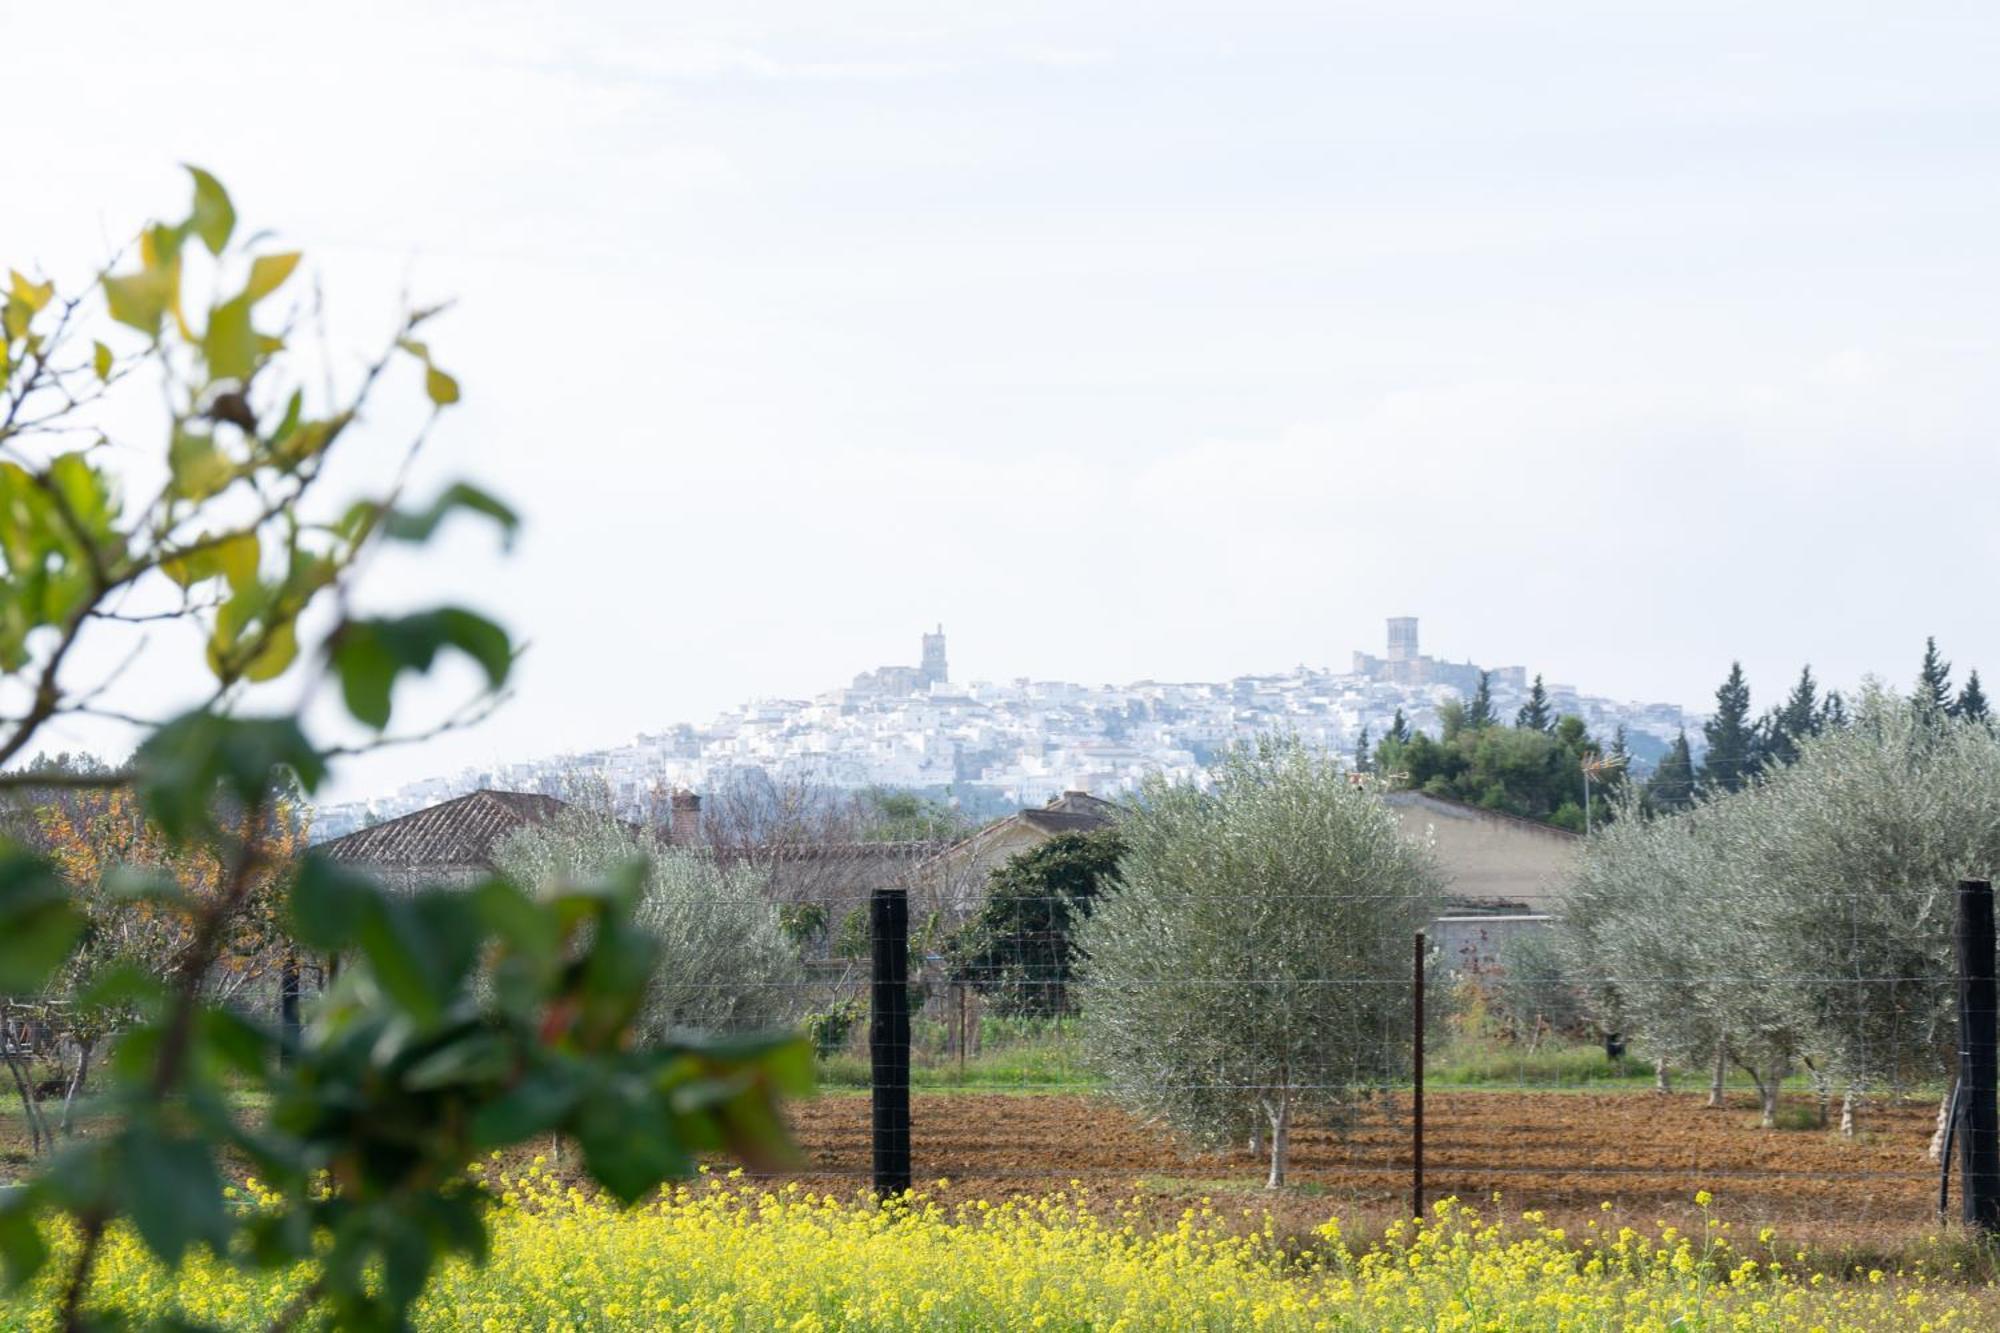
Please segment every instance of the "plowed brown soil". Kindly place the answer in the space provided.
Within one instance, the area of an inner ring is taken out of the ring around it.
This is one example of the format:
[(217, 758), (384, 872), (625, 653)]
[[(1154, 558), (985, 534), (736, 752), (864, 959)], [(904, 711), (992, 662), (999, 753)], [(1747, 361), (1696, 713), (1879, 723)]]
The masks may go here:
[[(1484, 1202), (1498, 1190), (1508, 1209), (1538, 1208), (1573, 1217), (1610, 1201), (1619, 1217), (1686, 1219), (1696, 1190), (1711, 1190), (1726, 1217), (1800, 1231), (1857, 1237), (1933, 1226), (1937, 1172), (1925, 1156), (1936, 1108), (1915, 1103), (1867, 1106), (1856, 1140), (1818, 1129), (1762, 1130), (1750, 1100), (1709, 1111), (1700, 1097), (1675, 1095), (1457, 1092), (1430, 1095), (1426, 1115), (1426, 1177), (1431, 1199), (1450, 1194)], [(914, 1176), (921, 1186), (954, 1198), (1041, 1194), (1080, 1180), (1099, 1197), (1137, 1192), (1178, 1198), (1257, 1190), (1264, 1167), (1246, 1152), (1191, 1154), (1180, 1149), (1171, 1136), (1094, 1096), (915, 1094), (912, 1107)], [(1370, 1111), (1343, 1133), (1309, 1126), (1296, 1130), (1284, 1213), (1387, 1215), (1410, 1196), (1409, 1098), (1398, 1095)], [(866, 1096), (824, 1096), (795, 1107), (795, 1127), (809, 1163), (802, 1175), (818, 1187), (851, 1189), (866, 1184), (870, 1158), (870, 1107)]]

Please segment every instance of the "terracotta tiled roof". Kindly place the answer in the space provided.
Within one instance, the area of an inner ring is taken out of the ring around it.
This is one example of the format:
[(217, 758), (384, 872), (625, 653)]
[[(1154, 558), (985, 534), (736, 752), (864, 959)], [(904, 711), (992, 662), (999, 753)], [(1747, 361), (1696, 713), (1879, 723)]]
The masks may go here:
[(1045, 809), (1024, 809), (1016, 817), (1022, 822), (1052, 834), (1090, 832), (1116, 822), (1110, 815), (1093, 812)]
[(542, 822), (567, 807), (560, 799), (537, 794), (482, 790), (328, 841), (315, 849), (321, 854), (342, 862), (401, 867), (491, 866), (491, 856), (505, 838), (522, 828)]

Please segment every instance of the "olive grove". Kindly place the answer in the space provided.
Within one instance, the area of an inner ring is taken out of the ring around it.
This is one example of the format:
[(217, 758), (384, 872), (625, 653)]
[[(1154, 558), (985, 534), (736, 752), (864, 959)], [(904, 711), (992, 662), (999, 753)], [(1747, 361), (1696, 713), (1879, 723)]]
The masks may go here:
[(2000, 867), (2000, 740), (1985, 723), (1929, 713), (1877, 688), (1863, 695), (1851, 725), (1800, 740), (1796, 757), (1733, 793), (1706, 794), (1684, 813), (1621, 820), (1592, 839), (1561, 912), (1562, 937), (1570, 970), (1593, 1000), (1600, 1023), (1641, 1037), (1685, 1067), (1729, 1063), (1748, 1071), (1760, 1090), (1764, 1124), (1775, 1123), (1779, 1080), (1794, 1067), (1806, 1071), (1821, 1091), (1822, 1114), (1832, 1088), (1843, 1090), (1842, 1130), (1853, 1133), (1858, 1099), (1872, 1088), (1900, 1093), (1945, 1071), (1953, 1037), (1951, 933), (1956, 885), (1961, 878), (1991, 878)]

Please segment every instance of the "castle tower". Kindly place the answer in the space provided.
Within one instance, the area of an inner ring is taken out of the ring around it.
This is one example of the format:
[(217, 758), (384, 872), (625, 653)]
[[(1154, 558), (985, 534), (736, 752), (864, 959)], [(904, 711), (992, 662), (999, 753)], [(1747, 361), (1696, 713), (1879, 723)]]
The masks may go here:
[(926, 684), (942, 684), (948, 682), (948, 673), (945, 635), (940, 623), (935, 633), (925, 633), (922, 637), (921, 675)]
[(1391, 662), (1414, 662), (1419, 656), (1418, 617), (1396, 617), (1387, 619), (1387, 660)]

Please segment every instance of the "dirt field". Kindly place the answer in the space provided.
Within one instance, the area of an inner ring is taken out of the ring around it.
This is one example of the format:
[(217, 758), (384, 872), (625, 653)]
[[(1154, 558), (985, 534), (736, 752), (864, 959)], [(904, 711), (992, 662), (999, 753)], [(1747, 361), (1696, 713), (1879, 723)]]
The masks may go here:
[[(1698, 1095), (1657, 1096), (1649, 1092), (1433, 1092), (1428, 1099), (1426, 1149), (1428, 1197), (1456, 1196), (1484, 1206), (1498, 1190), (1508, 1213), (1538, 1207), (1557, 1225), (1699, 1223), (1691, 1195), (1701, 1188), (1714, 1193), (1717, 1213), (1741, 1231), (1775, 1225), (1786, 1240), (1849, 1253), (1896, 1246), (1935, 1231), (1936, 1172), (1924, 1155), (1935, 1120), (1935, 1105), (1869, 1105), (1857, 1141), (1816, 1129), (1760, 1131), (1754, 1101), (1743, 1095), (1724, 1111), (1705, 1110)], [(1335, 1215), (1355, 1235), (1404, 1215), (1409, 1189), (1408, 1103), (1402, 1096), (1340, 1135), (1308, 1126), (1295, 1130), (1290, 1187), (1276, 1196), (1262, 1189), (1265, 1165), (1245, 1152), (1199, 1155), (1180, 1152), (1170, 1135), (1135, 1120), (1096, 1095), (920, 1093), (913, 1095), (914, 1175), (920, 1189), (948, 1200), (1046, 1194), (1078, 1181), (1107, 1203), (1143, 1194), (1165, 1214), (1203, 1196), (1304, 1231)], [(867, 1095), (832, 1093), (792, 1105), (792, 1120), (808, 1165), (797, 1177), (814, 1187), (848, 1195), (869, 1187), (870, 1111)], [(30, 1164), (18, 1116), (0, 1114), (0, 1179)]]
[[(1707, 1188), (1734, 1222), (1852, 1238), (1932, 1229), (1937, 1174), (1924, 1155), (1936, 1116), (1934, 1105), (1870, 1106), (1856, 1141), (1823, 1130), (1759, 1130), (1750, 1100), (1707, 1111), (1697, 1096), (1458, 1092), (1428, 1097), (1426, 1157), (1429, 1194), (1484, 1201), (1499, 1190), (1508, 1209), (1544, 1208), (1563, 1215), (1596, 1214), (1605, 1200), (1623, 1217), (1679, 1221), (1692, 1214), (1691, 1195)], [(1092, 1096), (914, 1095), (914, 1175), (920, 1183), (949, 1178), (951, 1197), (1042, 1193), (1079, 1179), (1099, 1195), (1141, 1192), (1175, 1197), (1257, 1190), (1263, 1168), (1246, 1153), (1184, 1156), (1168, 1136)], [(1384, 1215), (1400, 1209), (1409, 1187), (1408, 1104), (1400, 1098), (1340, 1136), (1310, 1127), (1295, 1132), (1291, 1183), (1282, 1212)], [(869, 1105), (866, 1096), (824, 1096), (795, 1107), (795, 1124), (815, 1185), (844, 1188), (865, 1184), (869, 1161)]]

